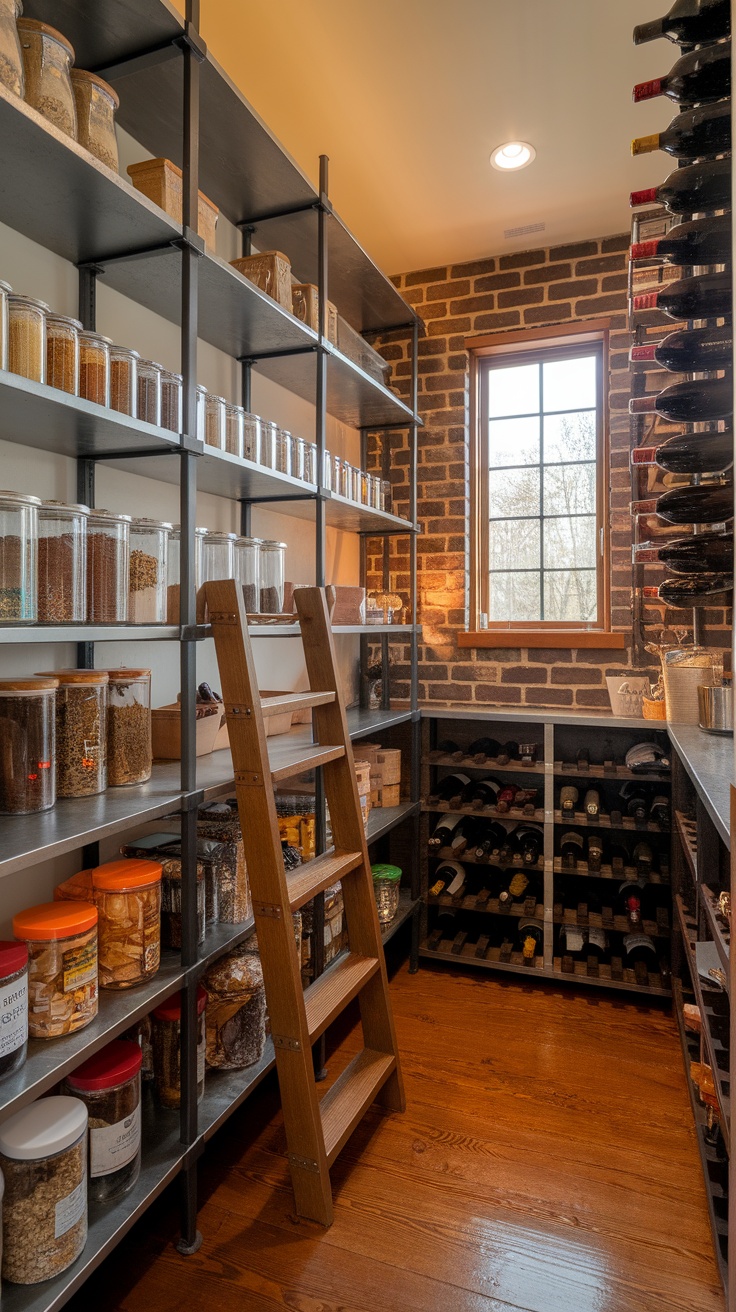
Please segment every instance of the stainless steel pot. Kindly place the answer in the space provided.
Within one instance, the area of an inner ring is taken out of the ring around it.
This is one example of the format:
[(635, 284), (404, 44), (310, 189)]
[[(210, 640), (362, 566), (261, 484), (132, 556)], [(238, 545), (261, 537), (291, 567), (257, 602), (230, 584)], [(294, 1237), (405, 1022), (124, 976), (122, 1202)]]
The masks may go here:
[(733, 690), (730, 685), (714, 686), (702, 684), (698, 686), (699, 722), (700, 726), (704, 731), (715, 734), (733, 734)]

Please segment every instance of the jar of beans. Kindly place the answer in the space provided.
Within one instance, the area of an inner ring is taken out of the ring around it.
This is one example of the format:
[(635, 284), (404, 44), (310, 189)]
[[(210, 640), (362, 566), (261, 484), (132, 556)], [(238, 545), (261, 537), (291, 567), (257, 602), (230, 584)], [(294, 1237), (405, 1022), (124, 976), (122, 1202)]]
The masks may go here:
[(82, 328), (81, 322), (73, 318), (54, 314), (46, 314), (46, 382), (49, 386), (63, 390), (73, 395), (78, 395), (80, 356), (79, 333)]
[(242, 454), (243, 458), (254, 463), (259, 463), (261, 459), (261, 420), (258, 416), (248, 412), (243, 412), (243, 447)]
[(23, 295), (10, 292), (8, 296), (8, 369), (12, 372), (40, 383), (46, 381), (46, 357), (45, 318), (50, 308), (45, 302)]
[(108, 786), (113, 787), (137, 784), (147, 781), (151, 777), (152, 767), (151, 705), (151, 669), (123, 669), (109, 670), (108, 727)]
[(104, 792), (107, 786), (107, 708), (108, 674), (99, 670), (63, 669), (43, 676), (57, 678), (59, 685), (56, 694), (56, 782), (57, 798), (69, 798), (90, 796)]
[(74, 49), (61, 33), (43, 22), (20, 16), (17, 25), (23, 58), (25, 86), (24, 97), (27, 102), (57, 128), (73, 139), (77, 140), (77, 124), (76, 109), (70, 74), (74, 59)]
[(110, 405), (110, 349), (112, 345), (111, 339), (90, 331), (83, 331), (79, 333), (80, 349), (80, 370), (79, 395), (87, 400), (106, 407)]
[(167, 606), (167, 559), (169, 535), (172, 529), (171, 524), (150, 519), (133, 519), (130, 526), (129, 595), (128, 619), (131, 624), (160, 624), (166, 622)]
[(34, 622), (37, 617), (37, 547), (39, 498), (3, 490), (0, 494), (0, 622)]
[(260, 612), (264, 614), (282, 613), (284, 600), (285, 562), (286, 543), (270, 540), (261, 540), (259, 554), (260, 565), (259, 572)]
[(87, 506), (53, 502), (42, 502), (38, 512), (38, 583), (37, 594), (39, 623), (83, 623), (86, 618), (86, 521), (90, 512)]
[(180, 434), (182, 427), (182, 375), (163, 369), (161, 377), (161, 427)]
[(87, 521), (87, 617), (89, 624), (126, 623), (128, 619), (129, 565), (129, 535), (131, 516), (95, 509), (89, 513)]
[(205, 407), (205, 443), (219, 450), (224, 450), (226, 446), (226, 412), (227, 402), (223, 397), (207, 393)]
[(77, 116), (77, 138), (80, 144), (104, 164), (117, 173), (119, 168), (119, 161), (115, 125), (115, 115), (119, 106), (119, 97), (112, 87), (95, 74), (85, 70), (74, 68), (70, 71)]
[(242, 585), (245, 609), (247, 613), (257, 613), (260, 607), (259, 598), (259, 558), (260, 540), (256, 538), (238, 537), (235, 543), (235, 578)]
[(3, 750), (0, 754), (0, 814), (11, 815), (28, 814), (49, 810), (55, 803), (55, 692), (58, 686), (57, 677), (45, 678), (0, 679), (0, 722), (3, 734)]
[(157, 426), (161, 426), (161, 394), (162, 366), (155, 362), (148, 360), (138, 359), (138, 396), (137, 417), (141, 420)]
[(0, 0), (0, 83), (17, 96), (24, 97), (24, 74), (21, 50), (17, 27), (17, 19), (22, 13), (22, 0)]
[(110, 408), (133, 417), (137, 417), (138, 363), (140, 359), (139, 353), (132, 349), (113, 345), (110, 350)]

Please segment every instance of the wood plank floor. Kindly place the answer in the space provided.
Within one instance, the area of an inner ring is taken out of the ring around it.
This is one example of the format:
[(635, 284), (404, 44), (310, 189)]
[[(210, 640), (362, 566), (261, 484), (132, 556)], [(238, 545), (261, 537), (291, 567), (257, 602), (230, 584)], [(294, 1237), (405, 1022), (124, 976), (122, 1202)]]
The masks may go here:
[[(674, 1020), (659, 1006), (640, 1007), (608, 995), (430, 967), (411, 977), (404, 965), (393, 979), (392, 992), (409, 1105), (403, 1117), (370, 1112), (334, 1166), (335, 1222), (329, 1232), (294, 1218), (282, 1126), (274, 1084), (264, 1086), (212, 1142), (201, 1169), (203, 1246), (193, 1258), (181, 1258), (170, 1244), (175, 1228), (171, 1193), (144, 1219), (71, 1305), (78, 1312), (168, 1312), (185, 1307), (226, 1312), (562, 1312), (723, 1312), (724, 1304), (711, 1244), (703, 1183)], [(359, 1032), (348, 1033), (329, 1062), (332, 1077), (359, 1045)]]

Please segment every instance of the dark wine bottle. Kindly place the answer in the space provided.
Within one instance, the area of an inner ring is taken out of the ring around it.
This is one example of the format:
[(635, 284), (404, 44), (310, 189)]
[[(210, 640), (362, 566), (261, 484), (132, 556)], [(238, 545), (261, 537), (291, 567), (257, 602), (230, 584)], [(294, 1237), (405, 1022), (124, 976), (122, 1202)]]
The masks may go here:
[(518, 902), (524, 897), (529, 887), (529, 879), (523, 871), (515, 871), (511, 870), (506, 872), (504, 883), (509, 882), (499, 895), (499, 908), (503, 911), (509, 912), (514, 902)]
[(636, 295), (633, 299), (634, 310), (656, 309), (675, 320), (699, 319), (711, 319), (731, 314), (731, 274), (718, 272), (681, 279), (664, 285), (659, 290)]
[(544, 946), (544, 927), (534, 920), (528, 919), (523, 919), (519, 921), (518, 936), (524, 964), (533, 965), (535, 955), (543, 956)]
[(465, 788), (462, 795), (462, 804), (469, 806), (476, 810), (480, 810), (485, 807), (495, 807), (502, 786), (497, 780), (490, 778), (480, 780), (470, 781)]
[(658, 550), (659, 559), (674, 574), (685, 575), (709, 573), (732, 574), (734, 557), (733, 550), (733, 533), (709, 532), (670, 542)]
[(521, 826), (516, 835), (518, 848), (524, 865), (536, 865), (543, 850), (543, 832), (536, 827)]
[(586, 960), (587, 954), (584, 930), (576, 925), (564, 924), (560, 927), (559, 938), (559, 952), (562, 957), (568, 956), (576, 960)]
[(621, 914), (625, 915), (631, 928), (636, 929), (640, 928), (642, 921), (642, 886), (640, 880), (625, 880), (620, 886), (617, 895), (617, 905)]
[(656, 514), (667, 522), (674, 524), (702, 524), (726, 522), (734, 517), (734, 503), (733, 478), (729, 477), (722, 482), (673, 488), (659, 496), (656, 501)]
[(572, 785), (566, 785), (561, 789), (560, 796), (560, 808), (563, 816), (574, 815), (579, 796), (578, 789)]
[(470, 778), (463, 774), (455, 773), (438, 780), (434, 791), (429, 799), (430, 803), (437, 801), (447, 802), (455, 806), (459, 805), (463, 792), (470, 783)]
[(582, 835), (574, 831), (568, 831), (562, 835), (560, 844), (561, 864), (563, 870), (576, 870), (578, 861), (583, 861), (584, 846)]
[(710, 105), (701, 105), (678, 115), (664, 131), (637, 138), (632, 141), (632, 155), (638, 155), (659, 149), (679, 159), (690, 160), (712, 157), (731, 151), (731, 105), (729, 100), (723, 100)]
[(594, 873), (600, 873), (602, 865), (603, 853), (602, 839), (598, 833), (591, 833), (587, 838), (587, 858), (589, 870)]
[(692, 576), (683, 576), (666, 580), (657, 588), (646, 587), (641, 590), (646, 600), (658, 599), (673, 609), (691, 609), (730, 605), (733, 588), (733, 579), (728, 576), (713, 574), (700, 574)]
[(585, 793), (584, 804), (584, 809), (589, 821), (597, 821), (600, 814), (600, 793), (595, 789), (590, 789)]
[(633, 35), (634, 43), (640, 44), (663, 36), (679, 45), (691, 46), (719, 40), (730, 33), (730, 0), (675, 0), (665, 17), (636, 25)]
[(634, 781), (628, 781), (621, 787), (619, 795), (622, 801), (624, 812), (639, 822), (646, 820), (648, 812), (648, 797), (647, 792), (642, 785)]
[(656, 973), (658, 969), (657, 957), (655, 944), (649, 936), (638, 932), (632, 932), (624, 937), (623, 943), (627, 967), (632, 967), (638, 962), (643, 963), (648, 973)]
[(645, 841), (640, 841), (634, 848), (632, 855), (633, 862), (639, 879), (649, 878), (653, 865), (653, 854), (652, 849), (649, 843)]
[(658, 186), (635, 191), (630, 194), (630, 204), (632, 208), (657, 203), (664, 205), (674, 214), (691, 214), (727, 208), (731, 202), (731, 157), (709, 161), (698, 161), (675, 170)]
[(444, 755), (455, 756), (461, 759), (465, 754), (455, 741), (450, 739), (443, 739), (438, 744), (436, 753)]
[(606, 932), (601, 928), (593, 927), (589, 927), (585, 936), (585, 955), (588, 957), (594, 957), (600, 962), (606, 959), (609, 947)]
[(465, 869), (461, 864), (455, 861), (447, 861), (440, 864), (434, 873), (434, 882), (429, 891), (432, 896), (439, 896), (443, 892), (454, 897), (459, 897), (465, 887), (467, 878)]
[(693, 379), (674, 384), (655, 394), (630, 398), (629, 409), (630, 414), (647, 413), (656, 413), (672, 422), (703, 422), (724, 419), (733, 413), (733, 387), (732, 376), (723, 378)]
[(431, 850), (451, 846), (454, 833), (466, 818), (464, 815), (447, 813), (441, 817), (428, 840), (428, 845)]
[(519, 851), (517, 836), (517, 829), (513, 829), (506, 833), (504, 841), (499, 850), (499, 863), (503, 865), (510, 865), (514, 857)]
[(475, 852), (475, 860), (483, 860), (488, 858), (499, 851), (506, 838), (506, 829), (496, 821), (484, 821), (481, 826)]
[(609, 856), (613, 874), (616, 875), (623, 875), (626, 866), (630, 865), (630, 856), (626, 846), (618, 837), (613, 837), (610, 842), (609, 847)]
[(471, 743), (466, 751), (469, 757), (476, 758), (478, 764), (484, 764), (487, 759), (496, 759), (501, 751), (501, 747), (498, 741), (487, 737), (475, 740)]
[(678, 224), (662, 237), (632, 244), (629, 257), (634, 260), (640, 259), (663, 258), (669, 263), (679, 265), (703, 265), (724, 264), (731, 259), (732, 226), (730, 214), (721, 214)]
[(507, 784), (500, 787), (497, 797), (497, 809), (502, 813), (507, 813), (511, 807), (515, 805), (517, 796), (520, 790), (517, 785)]
[(671, 332), (660, 344), (636, 345), (629, 350), (631, 362), (655, 361), (672, 372), (697, 372), (730, 368), (733, 356), (733, 330), (730, 324)]
[(731, 39), (714, 45), (704, 46), (682, 56), (663, 77), (636, 84), (633, 91), (633, 100), (637, 102), (661, 96), (666, 96), (677, 103), (687, 105), (711, 103), (729, 97), (731, 88)]
[(734, 434), (732, 428), (719, 432), (678, 433), (657, 447), (642, 447), (633, 449), (631, 464), (654, 464), (670, 472), (691, 474), (721, 472), (732, 466), (734, 455)]

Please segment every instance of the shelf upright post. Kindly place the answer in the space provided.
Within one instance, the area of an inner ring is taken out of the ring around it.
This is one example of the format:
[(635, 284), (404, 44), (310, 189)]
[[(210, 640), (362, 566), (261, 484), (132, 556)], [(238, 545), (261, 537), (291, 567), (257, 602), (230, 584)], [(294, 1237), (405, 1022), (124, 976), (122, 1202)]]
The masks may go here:
[[(96, 265), (82, 265), (78, 271), (78, 316), (85, 330), (96, 331), (96, 291), (97, 277), (101, 270)], [(77, 471), (77, 501), (92, 508), (95, 504), (95, 461), (89, 458), (78, 458), (76, 463)], [(78, 642), (77, 647), (77, 664), (79, 668), (90, 669), (94, 668), (94, 644), (90, 642)]]
[[(252, 363), (248, 358), (241, 362), (241, 404), (247, 412), (251, 412), (252, 406)], [(256, 226), (249, 224), (244, 224), (241, 228), (241, 253), (243, 257), (249, 257), (252, 251), (252, 238)], [(249, 536), (251, 531), (247, 531), (243, 536)]]

